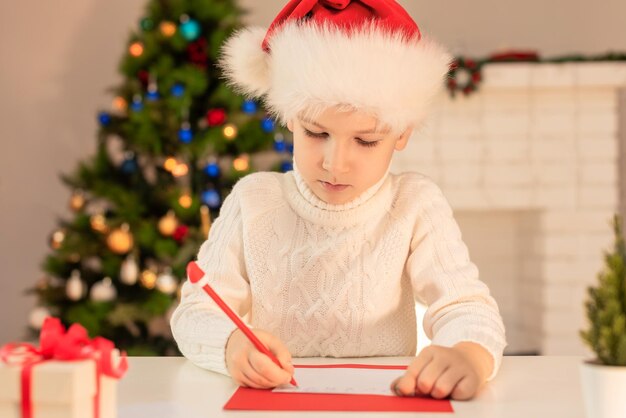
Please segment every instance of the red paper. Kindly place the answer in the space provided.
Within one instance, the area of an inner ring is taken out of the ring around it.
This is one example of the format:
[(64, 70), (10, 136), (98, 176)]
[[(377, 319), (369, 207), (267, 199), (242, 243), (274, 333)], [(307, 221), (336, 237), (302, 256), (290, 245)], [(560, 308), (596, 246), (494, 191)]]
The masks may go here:
[[(364, 412), (368, 411), (429, 412), (454, 412), (450, 400), (439, 400), (431, 398), (390, 396), (378, 395), (328, 394), (310, 393), (285, 393), (239, 387), (223, 408), (228, 410), (287, 411), (355, 411)], [(295, 365), (296, 368), (343, 368), (347, 367), (356, 368), (403, 369), (407, 366), (362, 365), (354, 364), (338, 364), (336, 365)]]

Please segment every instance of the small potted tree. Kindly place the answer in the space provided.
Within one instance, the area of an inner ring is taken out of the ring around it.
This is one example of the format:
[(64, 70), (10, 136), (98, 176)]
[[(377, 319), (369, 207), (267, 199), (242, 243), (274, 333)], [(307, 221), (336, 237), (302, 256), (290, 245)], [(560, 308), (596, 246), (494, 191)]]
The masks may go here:
[(581, 378), (585, 400), (587, 416), (596, 418), (626, 418), (626, 246), (620, 217), (616, 215), (613, 220), (613, 226), (615, 241), (612, 251), (606, 251), (604, 255), (604, 268), (598, 275), (597, 286), (588, 288), (588, 298), (585, 304), (587, 316), (589, 321), (588, 329), (580, 332), (582, 338), (595, 354), (596, 358), (583, 363), (581, 367)]

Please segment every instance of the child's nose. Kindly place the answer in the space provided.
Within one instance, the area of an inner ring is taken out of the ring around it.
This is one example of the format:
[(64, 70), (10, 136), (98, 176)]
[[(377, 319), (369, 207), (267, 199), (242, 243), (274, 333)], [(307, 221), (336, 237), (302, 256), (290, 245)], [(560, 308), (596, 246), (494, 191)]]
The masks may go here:
[(338, 174), (344, 173), (348, 171), (349, 162), (349, 158), (347, 146), (342, 144), (337, 141), (332, 140), (327, 142), (325, 152), (323, 168), (331, 173)]

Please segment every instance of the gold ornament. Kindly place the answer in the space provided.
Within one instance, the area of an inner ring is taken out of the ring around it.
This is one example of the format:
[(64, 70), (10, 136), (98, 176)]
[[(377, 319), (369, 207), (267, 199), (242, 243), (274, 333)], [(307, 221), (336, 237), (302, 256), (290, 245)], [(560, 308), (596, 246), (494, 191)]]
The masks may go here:
[(84, 208), (85, 202), (85, 197), (83, 192), (79, 190), (77, 190), (72, 193), (72, 195), (70, 199), (70, 205), (69, 205), (72, 211), (77, 212)]
[(148, 289), (152, 289), (155, 287), (157, 279), (157, 275), (153, 269), (145, 269), (141, 274), (140, 281), (141, 285)]
[(127, 100), (120, 96), (117, 96), (113, 101), (113, 108), (118, 111), (124, 111), (127, 109), (128, 105)]
[(237, 158), (233, 161), (233, 166), (235, 170), (240, 171), (245, 171), (249, 169), (249, 157), (247, 154), (243, 154), (243, 155)]
[(50, 245), (52, 249), (57, 250), (62, 246), (64, 239), (65, 241), (66, 234), (64, 230), (63, 229), (59, 229), (52, 234), (50, 240)]
[(144, 48), (143, 44), (142, 43), (137, 41), (137, 42), (132, 43), (129, 47), (129, 51), (132, 56), (137, 57), (141, 56), (143, 54)]
[(230, 123), (225, 125), (224, 124), (223, 133), (224, 137), (228, 140), (232, 140), (236, 137), (238, 132), (237, 128), (234, 124)]
[(168, 157), (165, 161), (163, 165), (164, 169), (170, 172), (171, 172), (175, 169), (178, 164), (177, 160), (173, 157)]
[(163, 21), (160, 25), (159, 27), (161, 32), (164, 36), (169, 37), (173, 36), (176, 31), (176, 26), (174, 23), (167, 21)]
[(132, 249), (134, 242), (132, 234), (130, 232), (128, 223), (124, 223), (121, 227), (112, 231), (107, 237), (107, 246), (114, 252), (118, 254), (126, 254)]
[(208, 236), (210, 229), (211, 224), (210, 213), (209, 209), (206, 205), (202, 205), (200, 209), (201, 221), (203, 235), (206, 239)]
[(176, 165), (176, 166), (172, 171), (172, 175), (175, 177), (180, 177), (184, 176), (188, 173), (189, 169), (186, 163), (180, 163)]
[(191, 195), (187, 192), (186, 192), (180, 196), (178, 202), (180, 206), (186, 209), (187, 209), (192, 206), (193, 201)]
[(178, 225), (178, 221), (173, 211), (170, 210), (166, 215), (159, 220), (158, 225), (158, 229), (161, 234), (165, 236), (171, 236), (175, 231)]
[(106, 224), (106, 220), (103, 214), (96, 214), (90, 217), (90, 224), (93, 230), (100, 233), (104, 233), (108, 232), (108, 227)]

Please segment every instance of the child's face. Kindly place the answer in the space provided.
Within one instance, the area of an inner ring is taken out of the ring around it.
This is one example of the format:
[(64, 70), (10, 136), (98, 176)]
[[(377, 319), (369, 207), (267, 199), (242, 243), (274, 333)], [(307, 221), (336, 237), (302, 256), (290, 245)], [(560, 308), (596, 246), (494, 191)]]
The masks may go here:
[[(330, 204), (342, 204), (350, 202), (379, 181), (388, 169), (394, 150), (402, 150), (405, 146), (412, 129), (408, 129), (399, 137), (386, 132), (359, 133), (363, 131), (373, 131), (377, 123), (377, 119), (358, 112), (340, 112), (332, 108), (328, 108), (315, 121), (305, 120), (300, 117), (288, 121), (288, 129), (293, 132), (294, 142), (294, 159), (303, 178), (318, 198)], [(342, 185), (333, 187), (327, 183)]]

